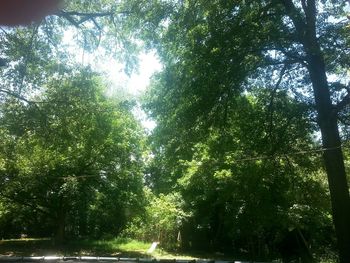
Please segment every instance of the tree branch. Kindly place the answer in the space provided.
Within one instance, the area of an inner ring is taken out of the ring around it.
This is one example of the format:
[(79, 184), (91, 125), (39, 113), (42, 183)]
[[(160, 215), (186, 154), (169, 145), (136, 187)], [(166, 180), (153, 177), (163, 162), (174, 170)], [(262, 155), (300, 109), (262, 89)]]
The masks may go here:
[(307, 29), (312, 35), (316, 35), (316, 25), (315, 27), (316, 21), (316, 5), (315, 0), (308, 0), (306, 4), (305, 1), (307, 0), (303, 0), (302, 3), (304, 3), (303, 7), (303, 9), (305, 4), (305, 9), (304, 9), (306, 20), (307, 25)]
[(72, 16), (89, 17), (89, 18), (94, 17), (99, 17), (110, 16), (114, 14), (114, 12), (102, 12), (98, 13), (90, 12), (86, 12), (68, 11), (64, 11), (62, 10), (58, 12), (58, 14), (62, 14), (63, 13)]
[(5, 193), (0, 192), (0, 196), (4, 198), (20, 205), (23, 205), (32, 208), (32, 209), (40, 212), (47, 216), (51, 216), (51, 214), (43, 208), (40, 207), (32, 204), (31, 202), (27, 202), (18, 198), (4, 194)]
[(29, 61), (32, 59), (33, 55), (31, 51), (33, 50), (34, 42), (36, 36), (37, 36), (39, 28), (40, 25), (38, 23), (33, 29), (29, 42), (26, 46), (27, 54), (24, 58), (23, 71), (20, 71), (21, 77), (19, 86), (19, 90), (20, 92), (22, 91), (24, 87), (24, 83), (27, 75), (27, 69)]
[(299, 41), (302, 42), (304, 37), (306, 27), (306, 23), (303, 19), (299, 11), (295, 6), (292, 0), (280, 0), (280, 1), (285, 8), (287, 14), (291, 19), (298, 33)]
[[(85, 13), (83, 12), (69, 11), (67, 11), (62, 10), (54, 14), (57, 16), (62, 17), (69, 21), (69, 22), (75, 26), (75, 27), (80, 28), (80, 25), (89, 20), (92, 20), (96, 26), (97, 23), (94, 19), (100, 17), (113, 16), (114, 14), (114, 12), (107, 12), (93, 13), (89, 12)], [(80, 19), (78, 21), (73, 17), (80, 17)], [(96, 27), (100, 28), (100, 26), (98, 26)]]
[[(306, 57), (299, 53), (298, 52), (297, 50), (288, 50), (282, 46), (280, 45), (276, 45), (270, 48), (265, 48), (258, 50), (267, 52), (276, 51), (281, 53), (286, 57), (285, 60), (280, 62), (280, 60), (275, 64), (284, 64), (288, 63), (290, 64), (294, 63), (294, 64), (298, 63), (304, 65), (302, 66), (306, 66)], [(270, 56), (266, 56), (270, 58), (272, 57)], [(258, 51), (252, 50), (253, 52), (255, 51), (256, 52)]]
[(338, 119), (340, 122), (341, 123), (344, 125), (348, 125), (346, 126), (350, 125), (350, 120), (349, 122), (348, 118), (341, 116), (338, 115), (338, 117), (337, 115)]
[(334, 82), (329, 84), (330, 88), (332, 88), (336, 90), (346, 90), (347, 92), (347, 93), (335, 106), (334, 104), (334, 109), (336, 112), (337, 113), (343, 110), (344, 108), (350, 104), (350, 87), (338, 82)]
[(36, 101), (32, 101), (27, 99), (26, 98), (15, 93), (8, 90), (2, 89), (0, 89), (0, 93), (4, 93), (9, 95), (13, 97), (28, 103), (28, 104), (32, 104), (43, 103), (43, 102)]
[(66, 19), (68, 21), (73, 25), (78, 28), (80, 28), (80, 24), (70, 15), (64, 12), (65, 11), (61, 11), (58, 13), (56, 13), (57, 16), (62, 17)]
[(268, 108), (268, 120), (269, 124), (268, 129), (269, 137), (272, 138), (273, 121), (274, 105), (274, 99), (277, 91), (282, 81), (286, 71), (288, 67), (288, 64), (284, 64), (284, 65), (280, 72), (279, 77), (271, 93), (270, 102)]
[(346, 106), (350, 105), (350, 93), (348, 92), (343, 98), (342, 100), (335, 105), (335, 108), (336, 112), (339, 112), (343, 110)]

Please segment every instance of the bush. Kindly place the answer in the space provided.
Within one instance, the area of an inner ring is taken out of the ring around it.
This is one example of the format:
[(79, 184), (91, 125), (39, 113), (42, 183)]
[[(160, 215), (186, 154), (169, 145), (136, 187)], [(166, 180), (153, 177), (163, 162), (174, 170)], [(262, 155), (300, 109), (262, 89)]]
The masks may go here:
[(179, 232), (184, 222), (189, 215), (184, 212), (183, 208), (183, 201), (181, 195), (178, 193), (172, 193), (167, 195), (161, 194), (159, 196), (155, 196), (149, 189), (146, 189), (146, 194), (148, 199), (148, 203), (144, 217), (138, 217), (131, 222), (123, 233), (123, 235), (129, 237), (149, 242), (159, 241), (162, 247), (173, 249), (181, 243)]

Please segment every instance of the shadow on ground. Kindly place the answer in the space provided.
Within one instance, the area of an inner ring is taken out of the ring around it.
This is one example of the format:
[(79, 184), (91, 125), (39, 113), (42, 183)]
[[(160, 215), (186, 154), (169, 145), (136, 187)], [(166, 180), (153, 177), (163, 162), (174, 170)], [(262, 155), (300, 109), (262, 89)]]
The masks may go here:
[(21, 239), (17, 240), (0, 240), (0, 255), (13, 256), (46, 256), (51, 255), (68, 256), (88, 256), (86, 255), (101, 256), (128, 257), (142, 258), (151, 257), (144, 251), (124, 251), (120, 249), (116, 250), (117, 249), (113, 246), (103, 242), (85, 241), (72, 241), (68, 243), (60, 245), (56, 245), (51, 239)]
[(157, 251), (153, 255), (147, 254), (148, 245), (147, 244), (135, 246), (126, 250), (123, 249), (122, 239), (115, 241), (112, 240), (108, 241), (101, 240), (97, 241), (87, 240), (82, 240), (70, 241), (62, 245), (56, 245), (52, 239), (16, 239), (14, 240), (0, 240), (0, 256), (71, 256), (121, 257), (130, 258), (150, 258), (154, 257), (160, 259), (187, 259), (185, 260), (198, 259), (225, 260), (232, 261), (232, 259), (239, 260), (248, 260), (247, 256), (241, 255), (235, 255), (211, 252), (207, 251), (174, 251), (170, 253), (162, 250), (161, 248), (157, 248)]

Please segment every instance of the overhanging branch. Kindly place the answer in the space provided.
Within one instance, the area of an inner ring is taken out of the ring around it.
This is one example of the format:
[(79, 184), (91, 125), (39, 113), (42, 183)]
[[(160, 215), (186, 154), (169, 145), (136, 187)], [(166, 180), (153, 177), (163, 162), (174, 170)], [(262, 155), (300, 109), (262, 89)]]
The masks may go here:
[(2, 192), (0, 192), (0, 197), (1, 197), (18, 204), (21, 205), (25, 206), (42, 213), (43, 214), (47, 216), (51, 216), (51, 214), (43, 207), (37, 206), (39, 205), (34, 205), (33, 202), (32, 202), (18, 198), (19, 197), (12, 196), (5, 194)]
[(0, 89), (0, 93), (4, 93), (20, 100), (29, 103), (27, 104), (32, 104), (43, 103), (39, 101), (33, 101), (29, 100), (24, 97), (17, 94), (11, 91), (3, 89)]
[[(113, 16), (115, 12), (95, 12), (97, 13), (89, 12), (85, 12), (67, 11), (62, 10), (54, 14), (56, 15), (56, 16), (65, 18), (68, 21), (73, 25), (79, 29), (80, 25), (87, 21), (91, 20), (95, 25), (97, 24), (95, 18)], [(100, 29), (100, 25), (96, 26)]]

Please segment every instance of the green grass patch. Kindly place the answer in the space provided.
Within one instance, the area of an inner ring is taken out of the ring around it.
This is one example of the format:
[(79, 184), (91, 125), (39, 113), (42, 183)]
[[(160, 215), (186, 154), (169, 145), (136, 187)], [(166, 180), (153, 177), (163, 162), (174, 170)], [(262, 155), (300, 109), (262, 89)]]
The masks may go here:
[(116, 239), (111, 241), (113, 245), (123, 251), (138, 251), (143, 252), (147, 251), (151, 244), (143, 242), (135, 240), (127, 239), (119, 240), (121, 239)]
[(107, 255), (120, 256), (144, 257), (148, 253), (146, 253), (150, 245), (146, 243), (134, 240), (121, 238), (117, 238), (109, 240), (83, 240), (71, 241), (67, 243), (66, 247), (74, 253), (77, 254), (78, 252), (82, 254)]
[[(58, 255), (64, 256), (67, 255), (75, 255), (80, 256), (84, 255), (99, 256), (133, 257), (146, 258), (144, 257), (169, 258), (179, 258), (179, 254), (170, 253), (164, 250), (160, 246), (151, 254), (147, 254), (147, 251), (152, 244), (131, 239), (121, 238), (116, 238), (109, 240), (79, 240), (69, 241), (61, 245), (57, 245), (54, 241), (48, 238), (38, 239), (29, 238), (27, 239), (18, 239), (4, 240), (0, 241), (0, 255), (21, 256), (35, 256)], [(185, 256), (185, 258), (190, 258), (192, 257)]]
[[(149, 258), (186, 259), (198, 259), (200, 258), (222, 260), (239, 260), (235, 255), (225, 255), (216, 253), (202, 252), (197, 252), (193, 251), (186, 253), (180, 253), (170, 252), (162, 249), (160, 244), (157, 248), (151, 255), (146, 252), (152, 244), (125, 238), (116, 238), (108, 240), (80, 240), (70, 241), (62, 245), (56, 245), (51, 239), (47, 238), (39, 239), (28, 238), (26, 239), (22, 239), (0, 240), (0, 255), (15, 256), (47, 256), (51, 255), (64, 256), (109, 256), (120, 257), (143, 258)], [(337, 261), (330, 255), (323, 259), (319, 259), (318, 262), (323, 263), (333, 263)]]

